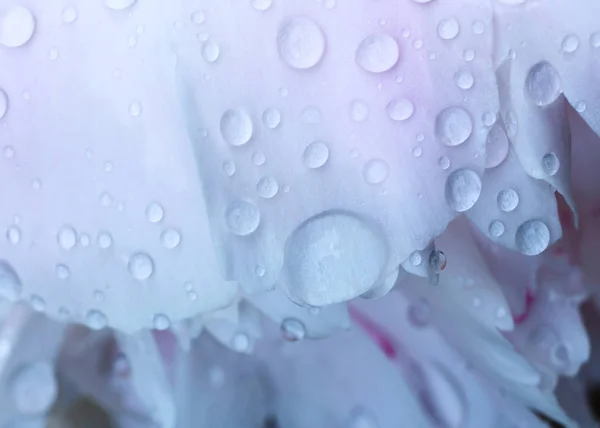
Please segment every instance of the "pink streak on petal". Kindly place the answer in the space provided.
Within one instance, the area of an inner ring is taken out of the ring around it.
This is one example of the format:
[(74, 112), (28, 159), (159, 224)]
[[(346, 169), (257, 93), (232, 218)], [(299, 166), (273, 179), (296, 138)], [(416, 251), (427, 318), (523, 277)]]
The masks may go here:
[(519, 325), (525, 322), (528, 318), (530, 314), (536, 299), (532, 292), (528, 289), (526, 292), (525, 301), (525, 307), (522, 313), (518, 315), (513, 315), (513, 320), (515, 325)]
[(381, 327), (362, 312), (351, 306), (349, 306), (349, 310), (350, 318), (365, 331), (370, 338), (376, 343), (389, 360), (395, 360), (398, 356), (398, 350), (394, 343), (394, 339)]

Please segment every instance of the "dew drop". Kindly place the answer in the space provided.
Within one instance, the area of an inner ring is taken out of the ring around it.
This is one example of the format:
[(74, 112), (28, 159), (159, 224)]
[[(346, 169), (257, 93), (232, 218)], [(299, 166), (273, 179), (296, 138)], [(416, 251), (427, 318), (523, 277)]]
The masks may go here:
[(566, 36), (565, 36), (561, 44), (561, 48), (564, 53), (573, 53), (578, 49), (580, 42), (579, 38), (574, 34), (570, 34)]
[(279, 185), (277, 181), (274, 177), (270, 176), (265, 176), (258, 181), (257, 186), (257, 192), (260, 197), (268, 199), (273, 197), (277, 194), (279, 189)]
[(156, 202), (151, 202), (146, 208), (145, 212), (147, 220), (152, 223), (157, 223), (163, 220), (164, 215), (164, 211), (161, 205)]
[(220, 48), (218, 44), (209, 40), (202, 44), (201, 53), (204, 60), (210, 63), (216, 62), (220, 55)]
[(154, 263), (152, 259), (149, 255), (145, 253), (139, 252), (132, 255), (128, 263), (128, 268), (130, 273), (135, 279), (140, 280), (145, 280), (149, 278), (153, 274), (154, 268)]
[(123, 10), (128, 8), (132, 6), (136, 1), (137, 0), (104, 0), (104, 4), (109, 8), (115, 10)]
[(356, 100), (351, 103), (350, 108), (350, 116), (353, 121), (358, 122), (363, 122), (367, 120), (369, 115), (369, 107), (364, 101), (360, 100)]
[(369, 184), (375, 185), (383, 183), (387, 178), (389, 174), (389, 168), (388, 164), (384, 161), (380, 159), (374, 159), (367, 161), (363, 169), (363, 177), (365, 181)]
[(451, 163), (448, 157), (444, 156), (441, 156), (438, 161), (439, 166), (444, 170), (446, 170), (450, 167)]
[(442, 251), (433, 250), (429, 257), (429, 265), (433, 272), (439, 273), (445, 269), (447, 263), (447, 259), (445, 255)]
[(479, 198), (481, 193), (482, 183), (480, 177), (475, 171), (465, 168), (454, 171), (450, 174), (446, 182), (445, 193), (446, 200), (450, 207), (457, 212), (464, 212), (473, 207)]
[(71, 24), (77, 20), (78, 14), (77, 9), (73, 6), (65, 6), (67, 7), (63, 8), (61, 16), (63, 23), (67, 24)]
[(325, 142), (317, 141), (312, 143), (307, 146), (303, 153), (303, 162), (305, 166), (311, 169), (315, 169), (320, 168), (326, 164), (329, 158), (329, 149)]
[(70, 250), (76, 245), (77, 241), (77, 233), (72, 227), (68, 226), (63, 226), (59, 231), (57, 237), (58, 243), (61, 248), (65, 250)]
[(558, 171), (560, 167), (560, 162), (557, 155), (552, 152), (543, 156), (542, 161), (542, 167), (545, 173), (550, 176), (554, 176)]
[(304, 325), (300, 320), (293, 318), (287, 318), (282, 321), (281, 326), (281, 332), (284, 339), (291, 342), (295, 342), (301, 340), (305, 337), (306, 333), (306, 329)]
[(525, 83), (525, 92), (529, 99), (538, 106), (546, 106), (556, 101), (562, 92), (562, 86), (558, 72), (555, 69), (550, 63), (543, 61), (533, 66), (528, 72)]
[(21, 232), (19, 228), (15, 226), (12, 226), (8, 228), (7, 233), (7, 238), (8, 242), (14, 245), (16, 245), (20, 243), (21, 239)]
[(529, 220), (521, 225), (517, 230), (516, 235), (516, 246), (523, 254), (531, 256), (541, 254), (548, 246), (550, 242), (550, 232), (546, 224), (539, 220)]
[(499, 192), (497, 199), (498, 206), (502, 211), (507, 212), (511, 212), (516, 209), (519, 203), (519, 197), (517, 192), (513, 189), (507, 189)]
[(248, 335), (241, 332), (237, 332), (232, 338), (231, 344), (233, 349), (238, 352), (245, 352), (249, 350), (250, 346), (250, 339)]
[(503, 235), (505, 231), (505, 227), (504, 223), (498, 220), (495, 220), (490, 223), (489, 228), (489, 233), (491, 237), (497, 238)]
[(456, 73), (454, 77), (455, 83), (460, 89), (467, 90), (472, 88), (474, 84), (474, 78), (471, 72), (466, 70), (461, 70)]
[(142, 107), (140, 103), (137, 101), (135, 101), (131, 103), (129, 107), (129, 113), (132, 115), (130, 116), (136, 117), (140, 115), (142, 111)]
[(254, 203), (243, 200), (236, 200), (229, 204), (225, 213), (225, 221), (228, 228), (233, 234), (240, 236), (246, 236), (251, 234), (256, 231), (260, 223), (260, 213), (258, 208)]
[(272, 6), (273, 0), (251, 0), (251, 4), (254, 9), (259, 11), (263, 11), (267, 10)]
[(156, 314), (153, 319), (153, 323), (154, 329), (161, 331), (163, 331), (169, 329), (171, 324), (169, 317), (164, 314)]
[(33, 310), (37, 312), (44, 312), (46, 309), (46, 303), (44, 299), (38, 295), (33, 294), (30, 298), (30, 304)]
[(383, 34), (373, 34), (364, 39), (359, 45), (356, 52), (356, 61), (358, 65), (366, 71), (374, 73), (381, 73), (389, 70), (395, 66), (399, 59), (400, 51), (398, 44), (394, 38), (389, 35)]
[(268, 129), (274, 129), (278, 127), (281, 121), (281, 114), (278, 109), (272, 108), (268, 108), (270, 109), (265, 110), (263, 114), (263, 122)]
[(34, 33), (36, 25), (34, 16), (27, 8), (17, 5), (13, 5), (0, 11), (0, 44), (9, 47), (19, 47), (27, 43), (32, 37)]
[(447, 146), (456, 146), (462, 144), (471, 136), (473, 129), (473, 123), (470, 115), (464, 108), (453, 106), (442, 110), (437, 116), (435, 122), (435, 131), (437, 139)]
[(223, 172), (229, 177), (233, 176), (235, 173), (236, 169), (235, 165), (231, 162), (230, 161), (226, 161), (225, 163), (224, 161), (222, 168), (223, 168)]
[(86, 323), (91, 329), (96, 330), (102, 330), (108, 325), (108, 321), (106, 316), (101, 312), (97, 310), (89, 310), (86, 315)]
[(177, 229), (169, 228), (164, 230), (161, 234), (160, 239), (163, 246), (167, 249), (174, 249), (180, 244), (181, 240), (181, 236)]
[(317, 65), (321, 60), (324, 54), (326, 42), (325, 37), (319, 26), (312, 21), (306, 18), (294, 18), (283, 25), (280, 29), (277, 38), (277, 47), (281, 60), (291, 67), (297, 69), (308, 69)]
[(593, 33), (590, 37), (590, 44), (593, 49), (600, 49), (600, 31)]
[(191, 14), (190, 18), (193, 23), (197, 25), (203, 24), (205, 21), (205, 14), (201, 11), (196, 11)]
[(391, 101), (386, 107), (386, 111), (391, 120), (398, 121), (403, 121), (408, 119), (413, 116), (414, 111), (414, 107), (413, 103), (409, 100), (405, 98), (402, 98)]
[(247, 113), (240, 109), (230, 109), (225, 112), (221, 118), (220, 125), (221, 134), (226, 142), (233, 146), (240, 146), (249, 142), (252, 136), (253, 130), (253, 124), (251, 119)]
[(496, 124), (489, 131), (486, 142), (486, 151), (485, 168), (494, 168), (501, 164), (507, 157), (509, 152), (509, 141), (505, 131), (500, 125)]
[(2, 119), (6, 114), (8, 110), (9, 104), (8, 96), (7, 95), (4, 91), (5, 90), (0, 89), (0, 119)]
[(447, 18), (449, 19), (444, 19), (440, 21), (437, 28), (437, 32), (439, 37), (444, 40), (451, 40), (457, 37), (460, 31), (460, 26), (458, 22), (455, 18)]

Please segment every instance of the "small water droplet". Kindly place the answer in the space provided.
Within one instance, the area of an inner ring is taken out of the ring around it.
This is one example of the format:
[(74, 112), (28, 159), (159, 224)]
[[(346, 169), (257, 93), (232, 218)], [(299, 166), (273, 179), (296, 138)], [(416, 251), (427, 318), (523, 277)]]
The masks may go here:
[(526, 94), (532, 102), (539, 106), (546, 106), (555, 102), (562, 92), (562, 84), (558, 73), (554, 67), (546, 61), (543, 61), (534, 65), (528, 72), (525, 83), (525, 90)]
[(103, 231), (98, 234), (97, 240), (98, 246), (102, 249), (107, 249), (111, 247), (113, 241), (110, 233), (106, 232)]
[(68, 226), (63, 226), (59, 231), (57, 235), (58, 244), (62, 249), (66, 250), (70, 250), (76, 245), (77, 241), (77, 233), (72, 227)]
[(260, 223), (260, 213), (258, 208), (254, 203), (243, 200), (236, 200), (229, 204), (225, 213), (225, 219), (228, 229), (234, 234), (240, 236), (246, 236), (256, 231)]
[(63, 8), (61, 16), (62, 17), (62, 21), (66, 24), (70, 24), (76, 21), (77, 19), (78, 14), (77, 9), (73, 6), (70, 5)]
[(226, 142), (233, 146), (241, 146), (249, 142), (253, 133), (253, 124), (251, 119), (247, 113), (240, 109), (230, 109), (225, 112), (221, 118), (220, 125), (221, 134)]
[(35, 294), (30, 297), (30, 304), (33, 309), (37, 312), (44, 312), (46, 308), (46, 304), (43, 298)]
[(460, 26), (458, 22), (455, 18), (448, 18), (440, 21), (437, 27), (437, 32), (439, 37), (444, 40), (451, 40), (457, 37), (460, 31)]
[(240, 332), (238, 332), (232, 337), (232, 341), (231, 344), (233, 349), (238, 352), (247, 352), (250, 346), (250, 339), (248, 335), (244, 333)]
[(257, 192), (261, 197), (266, 199), (273, 198), (277, 194), (279, 189), (279, 185), (277, 181), (274, 177), (270, 176), (265, 176), (258, 181), (257, 186)]
[(369, 184), (375, 185), (383, 183), (387, 178), (389, 174), (389, 168), (388, 164), (384, 161), (380, 159), (370, 159), (365, 165), (363, 169), (363, 177), (365, 181)]
[(363, 122), (367, 120), (369, 115), (369, 108), (366, 102), (360, 100), (356, 100), (351, 103), (350, 108), (350, 115), (352, 119), (356, 122)]
[(176, 229), (170, 228), (164, 230), (161, 234), (160, 239), (163, 246), (167, 249), (174, 249), (180, 244), (181, 240), (181, 235)]
[(208, 40), (202, 44), (201, 53), (204, 60), (210, 63), (217, 61), (220, 55), (220, 48), (218, 44), (210, 40)]
[(519, 203), (519, 197), (517, 192), (513, 189), (507, 189), (499, 192), (497, 199), (498, 206), (502, 211), (507, 212), (511, 212), (516, 209)]
[(113, 204), (113, 200), (112, 196), (108, 193), (107, 192), (103, 192), (100, 196), (100, 200), (101, 204), (105, 207), (109, 207)]
[(433, 250), (429, 257), (429, 265), (434, 273), (439, 273), (445, 269), (447, 263), (447, 259), (445, 255), (442, 251)]
[(505, 227), (504, 223), (498, 220), (495, 220), (490, 223), (489, 228), (489, 233), (492, 237), (497, 238), (503, 235), (505, 231)]
[(5, 90), (0, 89), (0, 119), (2, 119), (6, 114), (8, 110), (9, 104), (8, 96), (7, 95), (4, 91)]
[(542, 161), (542, 167), (545, 173), (550, 176), (554, 176), (558, 171), (560, 167), (560, 162), (557, 155), (552, 152), (543, 156)]
[(129, 107), (129, 113), (132, 115), (130, 116), (136, 117), (140, 115), (142, 111), (142, 107), (140, 103), (137, 101), (135, 101), (131, 103)]
[(199, 25), (204, 23), (205, 21), (205, 14), (201, 11), (196, 11), (191, 14), (191, 20), (194, 24)]
[(316, 141), (308, 145), (304, 151), (303, 156), (303, 162), (305, 166), (311, 169), (316, 169), (321, 167), (325, 165), (329, 158), (329, 148), (325, 143), (320, 141)]
[(306, 333), (306, 329), (304, 325), (300, 320), (293, 318), (287, 318), (282, 321), (281, 328), (281, 332), (284, 339), (291, 342), (295, 342), (301, 340), (305, 337)]
[(266, 162), (266, 158), (265, 154), (261, 151), (257, 149), (252, 155), (251, 159), (253, 164), (257, 166), (261, 166), (262, 165)]
[(561, 48), (564, 53), (573, 53), (578, 49), (580, 42), (579, 38), (574, 34), (570, 34), (566, 36), (565, 36), (561, 44)]
[(413, 103), (409, 100), (405, 98), (401, 98), (392, 101), (386, 106), (386, 110), (387, 114), (392, 120), (397, 121), (404, 121), (410, 118), (414, 113), (414, 107)]
[(507, 157), (509, 152), (509, 141), (505, 131), (500, 125), (496, 124), (489, 131), (486, 142), (486, 151), (485, 168), (494, 168), (501, 164)]
[(531, 256), (541, 254), (548, 246), (550, 242), (550, 231), (547, 225), (540, 220), (529, 220), (521, 225), (517, 230), (516, 235), (516, 246), (523, 254)]
[(109, 8), (115, 10), (123, 10), (128, 8), (132, 6), (136, 1), (137, 0), (104, 0), (105, 5)]
[(86, 315), (86, 323), (91, 329), (96, 330), (102, 330), (108, 325), (108, 321), (106, 316), (101, 312), (97, 310), (89, 310)]
[(235, 165), (231, 162), (229, 161), (227, 161), (223, 163), (223, 172), (229, 177), (233, 176), (235, 173), (236, 169)]
[(156, 314), (153, 319), (154, 330), (155, 329), (161, 331), (163, 331), (169, 329), (171, 324), (169, 317), (163, 314)]
[(145, 211), (146, 217), (149, 222), (153, 223), (157, 223), (163, 220), (164, 215), (164, 211), (161, 205), (156, 202), (151, 202), (147, 207)]
[(437, 116), (435, 122), (435, 131), (437, 139), (447, 146), (456, 146), (462, 144), (471, 136), (473, 129), (473, 123), (470, 115), (464, 108), (460, 107), (452, 106), (441, 111)]
[(281, 114), (278, 109), (272, 108), (268, 108), (270, 109), (265, 110), (263, 114), (263, 122), (268, 129), (274, 129), (278, 127), (281, 122)]
[(266, 273), (266, 269), (261, 265), (257, 265), (255, 268), (255, 272), (256, 276), (261, 277), (263, 277)]
[(64, 280), (68, 279), (70, 276), (70, 269), (64, 264), (57, 264), (55, 268), (56, 274), (59, 279)]
[(12, 226), (8, 228), (7, 233), (7, 238), (8, 242), (14, 245), (16, 245), (20, 243), (21, 239), (21, 232), (19, 228), (15, 226)]
[(474, 78), (470, 71), (466, 70), (460, 70), (455, 74), (454, 79), (456, 84), (460, 89), (467, 90), (472, 88), (474, 84)]
[(132, 255), (128, 263), (128, 267), (129, 271), (134, 278), (138, 280), (145, 280), (149, 278), (153, 274), (154, 268), (154, 263), (152, 259), (149, 255), (145, 253), (139, 252)]
[(446, 170), (450, 167), (451, 163), (448, 157), (444, 156), (441, 156), (438, 161), (439, 166), (444, 170)]

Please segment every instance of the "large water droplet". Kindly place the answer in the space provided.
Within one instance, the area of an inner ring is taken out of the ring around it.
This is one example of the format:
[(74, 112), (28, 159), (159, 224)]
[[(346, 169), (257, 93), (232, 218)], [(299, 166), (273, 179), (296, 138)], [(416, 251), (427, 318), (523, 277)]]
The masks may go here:
[(277, 38), (277, 45), (280, 58), (292, 68), (301, 69), (307, 69), (313, 67), (319, 63), (325, 52), (325, 36), (317, 24), (306, 18), (295, 18), (285, 23), (280, 29)]
[(381, 273), (387, 259), (387, 247), (383, 237), (366, 222), (348, 213), (336, 212), (328, 212), (311, 218), (301, 225), (290, 237), (286, 246), (285, 261), (289, 291), (300, 300), (312, 306), (318, 306), (347, 300), (363, 294), (379, 281)]
[(267, 199), (272, 198), (277, 194), (279, 189), (279, 185), (277, 181), (273, 176), (267, 176), (260, 179), (257, 184), (257, 193), (263, 198)]
[(566, 35), (561, 44), (561, 48), (564, 53), (573, 53), (578, 49), (580, 42), (579, 38), (574, 34), (573, 34)]
[(478, 174), (472, 170), (464, 168), (455, 171), (450, 174), (446, 182), (445, 195), (448, 204), (457, 212), (464, 212), (473, 207), (479, 198), (481, 193), (482, 183)]
[(253, 124), (251, 119), (245, 111), (240, 109), (230, 109), (224, 113), (220, 121), (220, 129), (224, 140), (233, 146), (240, 146), (249, 142), (252, 136), (253, 130)]
[(20, 296), (22, 291), (22, 285), (20, 280), (17, 274), (14, 270), (11, 265), (4, 261), (0, 260), (0, 297), (13, 301), (17, 300)]
[(27, 8), (17, 5), (12, 5), (0, 11), (0, 44), (9, 47), (18, 47), (23, 45), (29, 41), (33, 35), (36, 26), (34, 16)]
[(441, 111), (437, 116), (435, 122), (435, 131), (437, 139), (447, 146), (456, 146), (462, 144), (470, 137), (473, 130), (473, 123), (470, 115), (463, 107), (452, 106)]
[(453, 39), (457, 37), (460, 31), (460, 26), (458, 22), (455, 18), (447, 18), (449, 19), (444, 19), (440, 21), (437, 28), (437, 32), (440, 38), (444, 40), (449, 40)]
[(558, 73), (554, 67), (546, 61), (543, 61), (534, 65), (528, 72), (525, 83), (525, 91), (530, 100), (539, 106), (546, 106), (554, 102), (559, 97), (562, 92), (562, 84)]
[(258, 208), (253, 202), (242, 200), (236, 200), (229, 204), (225, 213), (225, 221), (228, 228), (233, 234), (240, 236), (246, 236), (256, 231), (260, 223), (260, 213)]
[(40, 415), (48, 411), (57, 398), (58, 392), (58, 387), (53, 366), (47, 361), (31, 362), (21, 367), (12, 375), (10, 382), (10, 391), (12, 400), (18, 412), (24, 415)]
[(128, 267), (129, 271), (134, 278), (138, 280), (145, 280), (149, 278), (153, 273), (154, 269), (154, 263), (152, 259), (149, 255), (145, 253), (139, 252), (132, 255), (128, 263)]
[(517, 230), (516, 235), (516, 246), (523, 254), (531, 256), (541, 254), (548, 246), (550, 242), (550, 233), (549, 229), (545, 223), (539, 220), (529, 220), (521, 225)]
[(375, 34), (369, 36), (362, 41), (359, 45), (356, 52), (356, 61), (360, 67), (367, 71), (374, 73), (379, 73), (387, 71), (394, 67), (398, 61), (400, 53), (399, 47), (395, 39), (389, 35), (385, 34)]

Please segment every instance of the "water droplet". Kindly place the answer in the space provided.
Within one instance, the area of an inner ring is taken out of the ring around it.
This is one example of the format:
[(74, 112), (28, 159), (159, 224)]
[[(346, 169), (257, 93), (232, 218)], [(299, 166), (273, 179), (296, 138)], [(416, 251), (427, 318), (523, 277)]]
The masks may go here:
[(435, 273), (439, 273), (445, 269), (447, 263), (447, 259), (445, 255), (442, 251), (433, 250), (429, 257), (429, 266)]
[(424, 327), (428, 325), (430, 320), (431, 312), (431, 308), (429, 302), (424, 298), (419, 298), (410, 304), (407, 310), (408, 319), (411, 324), (416, 327)]
[(266, 127), (270, 129), (274, 129), (280, 125), (281, 119), (281, 115), (278, 109), (272, 108), (268, 108), (270, 109), (265, 110), (263, 114), (263, 121)]
[(132, 6), (136, 1), (137, 0), (104, 0), (105, 5), (109, 8), (115, 10), (123, 10), (128, 8)]
[(113, 166), (112, 162), (108, 161), (106, 161), (103, 166), (104, 171), (108, 173), (112, 172), (113, 168)]
[(472, 170), (465, 168), (454, 171), (450, 174), (446, 182), (445, 194), (446, 200), (451, 208), (458, 212), (464, 212), (473, 207), (479, 198), (481, 193), (482, 183), (478, 174)]
[(437, 28), (437, 32), (440, 38), (444, 40), (449, 40), (453, 39), (457, 37), (460, 31), (460, 26), (458, 22), (455, 18), (447, 18), (449, 19), (444, 19), (440, 21)]
[(10, 386), (10, 396), (18, 413), (29, 416), (45, 414), (51, 407), (55, 401), (58, 395), (58, 387), (54, 371), (54, 367), (48, 361), (39, 361), (26, 364), (20, 367), (11, 377), (9, 382)]
[(253, 124), (251, 119), (247, 113), (240, 109), (230, 109), (224, 113), (220, 121), (220, 127), (221, 133), (225, 141), (233, 146), (240, 146), (249, 142), (252, 136), (253, 130)]
[(243, 200), (236, 200), (229, 204), (225, 213), (225, 219), (228, 229), (234, 234), (240, 236), (246, 236), (256, 231), (260, 223), (260, 213), (258, 208), (254, 203)]
[(89, 310), (86, 315), (86, 323), (91, 329), (96, 330), (102, 330), (108, 325), (108, 321), (106, 316), (101, 312), (97, 310)]
[(410, 261), (414, 267), (422, 265), (423, 259), (420, 251), (415, 251), (411, 253), (410, 257)]
[(27, 8), (17, 5), (12, 5), (0, 11), (0, 44), (9, 47), (19, 47), (27, 43), (32, 37), (34, 33), (36, 25), (34, 16)]
[(509, 151), (509, 141), (505, 131), (500, 125), (496, 124), (491, 129), (488, 134), (486, 144), (486, 151), (485, 168), (493, 168), (499, 165), (507, 158)]
[(7, 238), (8, 242), (14, 245), (16, 245), (20, 243), (21, 239), (21, 232), (19, 228), (15, 226), (12, 226), (8, 228), (7, 233)]
[(161, 205), (156, 202), (151, 202), (147, 207), (145, 211), (146, 217), (150, 223), (157, 223), (163, 220), (164, 215), (164, 211)]
[(0, 259), (0, 297), (7, 299), (11, 301), (16, 301), (20, 297), (22, 289), (22, 284), (17, 274), (13, 268), (6, 262)]
[(282, 321), (281, 328), (281, 332), (284, 339), (291, 342), (295, 342), (301, 340), (305, 337), (306, 333), (306, 329), (304, 325), (300, 320), (293, 318), (287, 318)]
[(163, 246), (167, 249), (174, 249), (180, 244), (181, 240), (181, 235), (176, 229), (170, 228), (164, 230), (161, 234), (160, 239)]
[(381, 232), (372, 225), (348, 213), (336, 212), (327, 212), (313, 217), (302, 224), (292, 234), (285, 249), (285, 265), (288, 291), (296, 298), (312, 306), (321, 306), (335, 302), (341, 302), (363, 294), (379, 280), (386, 260), (388, 251), (385, 239), (381, 236)]
[(542, 167), (545, 173), (550, 176), (554, 176), (558, 171), (560, 167), (560, 161), (555, 153), (551, 152), (543, 156), (542, 161)]
[(9, 102), (7, 94), (1, 89), (0, 90), (0, 119), (2, 119), (6, 114), (8, 110), (9, 104)]
[(573, 53), (578, 49), (580, 42), (579, 38), (574, 34), (570, 34), (566, 36), (565, 36), (561, 44), (561, 49), (566, 53)]
[(494, 125), (496, 123), (497, 119), (497, 112), (487, 111), (482, 115), (482, 119), (485, 126), (490, 127)]
[(472, 88), (474, 84), (474, 78), (471, 72), (466, 70), (461, 70), (456, 73), (454, 77), (455, 83), (460, 89), (467, 90)]
[(236, 169), (235, 165), (231, 162), (229, 161), (227, 161), (223, 163), (223, 172), (229, 177), (233, 176), (235, 173)]
[(600, 31), (593, 33), (590, 37), (590, 43), (591, 47), (595, 49), (599, 49), (600, 47)]
[(413, 103), (409, 100), (405, 98), (402, 98), (391, 101), (386, 107), (387, 114), (392, 120), (397, 121), (403, 121), (409, 119), (413, 115), (414, 111), (414, 107)]
[(468, 49), (463, 52), (463, 57), (465, 61), (469, 62), (473, 61), (476, 55), (475, 51), (471, 49)]
[(317, 24), (306, 18), (294, 18), (283, 25), (280, 29), (277, 38), (277, 46), (280, 58), (288, 65), (293, 68), (300, 69), (308, 69), (317, 65), (321, 60), (324, 54), (326, 45), (325, 36)]
[(300, 116), (303, 122), (307, 124), (318, 124), (322, 122), (322, 114), (318, 107), (312, 106), (308, 106), (301, 111)]
[(264, 164), (266, 160), (265, 154), (261, 151), (257, 149), (252, 155), (251, 159), (253, 164), (257, 166), (260, 166)]
[(505, 231), (505, 227), (504, 223), (498, 220), (495, 220), (490, 223), (489, 228), (489, 232), (490, 236), (497, 238), (503, 235)]
[(257, 184), (257, 191), (259, 195), (263, 198), (268, 198), (266, 199), (273, 198), (277, 194), (279, 189), (279, 185), (277, 181), (273, 176), (267, 176), (260, 179)]
[(308, 145), (304, 151), (303, 156), (303, 162), (305, 166), (311, 169), (316, 169), (321, 167), (325, 165), (329, 158), (329, 148), (325, 143), (320, 141), (316, 141)]
[(453, 106), (442, 110), (437, 116), (435, 122), (435, 131), (437, 139), (447, 146), (456, 146), (462, 144), (470, 137), (473, 130), (473, 123), (470, 115), (464, 108)]
[(356, 100), (351, 103), (350, 108), (350, 115), (352, 119), (356, 122), (363, 122), (367, 120), (369, 115), (369, 108), (367, 104), (363, 101), (359, 100)]
[(562, 92), (562, 86), (558, 72), (555, 69), (550, 63), (543, 61), (534, 65), (528, 72), (525, 83), (525, 91), (530, 100), (539, 106), (546, 106), (555, 102)]
[(70, 250), (76, 245), (77, 241), (77, 233), (72, 227), (68, 226), (63, 226), (59, 231), (57, 235), (58, 244), (62, 249), (66, 250)]
[(113, 199), (111, 195), (106, 192), (103, 192), (100, 196), (100, 200), (101, 204), (105, 207), (110, 207), (113, 203)]
[(70, 270), (67, 265), (62, 264), (58, 264), (55, 268), (56, 274), (59, 279), (64, 280), (68, 279), (70, 276)]
[(238, 352), (245, 352), (249, 350), (250, 346), (250, 339), (248, 335), (241, 332), (237, 332), (232, 338), (231, 344), (233, 349)]
[(444, 170), (446, 170), (450, 167), (451, 163), (448, 157), (444, 156), (441, 156), (438, 161), (439, 166)]
[(201, 53), (204, 60), (210, 63), (215, 62), (219, 58), (220, 54), (220, 48), (218, 44), (212, 41), (208, 40), (202, 44)]
[(154, 263), (152, 259), (149, 255), (145, 253), (139, 252), (132, 255), (128, 263), (128, 267), (129, 271), (134, 278), (138, 280), (145, 280), (149, 278), (153, 274), (154, 268)]
[(70, 5), (65, 7), (62, 11), (61, 18), (62, 16), (62, 21), (66, 24), (70, 24), (76, 21), (78, 14), (77, 10), (74, 6), (70, 6)]
[(523, 254), (531, 256), (541, 254), (548, 246), (550, 242), (550, 232), (546, 224), (539, 220), (529, 220), (521, 225), (517, 230), (516, 235), (516, 246)]
[(366, 182), (374, 185), (383, 183), (387, 178), (389, 174), (389, 168), (388, 164), (384, 161), (380, 159), (373, 159), (368, 161), (365, 165), (363, 169), (363, 177)]
[(58, 49), (54, 48), (51, 48), (48, 52), (48, 58), (53, 61), (58, 59), (59, 55), (59, 53)]
[(395, 39), (389, 35), (383, 34), (373, 34), (364, 39), (359, 45), (356, 52), (356, 61), (358, 65), (368, 72), (379, 73), (387, 71), (394, 67), (398, 61), (400, 53), (399, 47)]
[(193, 23), (197, 25), (203, 24), (205, 21), (205, 14), (201, 11), (197, 11), (193, 13), (192, 13), (190, 18)]
[(163, 331), (169, 329), (171, 324), (169, 317), (163, 314), (156, 314), (153, 319), (154, 330), (155, 329), (161, 331)]
[(46, 308), (46, 304), (43, 298), (38, 295), (33, 294), (30, 298), (30, 304), (32, 308), (33, 309), (37, 312), (44, 312)]
[(16, 152), (15, 151), (14, 147), (8, 145), (4, 147), (3, 153), (5, 158), (7, 159), (11, 159), (14, 157)]
[(417, 147), (413, 148), (412, 153), (414, 157), (419, 157), (421, 156), (423, 151), (421, 146), (415, 146)]
[(507, 189), (499, 192), (497, 199), (498, 206), (502, 211), (506, 212), (510, 212), (514, 210), (518, 206), (519, 202), (519, 197), (517, 192), (513, 189)]
[(379, 424), (375, 416), (372, 411), (362, 406), (356, 406), (351, 412), (348, 425), (347, 423), (348, 428), (380, 428)]
[(135, 101), (131, 103), (129, 107), (129, 113), (132, 115), (130, 116), (136, 117), (140, 115), (142, 111), (142, 107), (140, 103), (137, 101)]
[(100, 232), (98, 235), (97, 240), (98, 246), (102, 249), (107, 249), (111, 247), (112, 243), (112, 236), (107, 232)]
[(485, 25), (483, 21), (479, 20), (475, 20), (472, 24), (472, 30), (474, 34), (480, 35), (484, 33), (485, 29)]
[(95, 300), (98, 302), (102, 302), (105, 300), (105, 296), (103, 292), (99, 290), (95, 290), (93, 293), (94, 300)]

